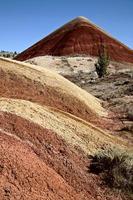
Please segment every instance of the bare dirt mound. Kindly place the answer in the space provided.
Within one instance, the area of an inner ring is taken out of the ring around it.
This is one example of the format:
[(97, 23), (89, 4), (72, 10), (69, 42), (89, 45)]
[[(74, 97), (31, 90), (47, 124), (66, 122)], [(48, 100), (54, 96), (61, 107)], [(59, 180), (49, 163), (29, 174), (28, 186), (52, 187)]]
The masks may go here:
[(133, 63), (133, 51), (126, 46), (109, 35), (103, 31), (103, 30), (92, 23), (87, 19), (83, 17), (78, 17), (57, 30), (46, 37), (21, 53), (14, 59), (22, 61), (39, 56), (49, 55), (56, 56), (73, 55), (77, 54), (84, 55), (99, 56), (99, 54), (103, 50), (103, 46), (106, 46), (109, 55), (111, 59), (116, 61)]
[(12, 61), (8, 59), (2, 59), (1, 57), (0, 62), (0, 95), (4, 97), (24, 99), (39, 103), (39, 104), (54, 107), (63, 111), (68, 112), (72, 114), (95, 124), (98, 126), (106, 128), (112, 128), (113, 124), (114, 129), (118, 129), (121, 125), (119, 122), (114, 124), (113, 120), (109, 117), (109, 113), (102, 107), (101, 102), (90, 94), (86, 92), (61, 76), (44, 68), (28, 64), (21, 63), (16, 61)]
[(74, 200), (121, 200), (121, 196), (116, 197), (106, 186), (102, 185), (101, 179), (96, 175), (89, 173), (88, 169), (90, 162), (88, 155), (94, 155), (95, 152), (101, 149), (105, 149), (116, 146), (123, 149), (131, 148), (127, 143), (118, 137), (112, 135), (96, 126), (97, 125), (107, 128), (113, 123), (112, 119), (108, 119), (109, 114), (102, 106), (99, 100), (68, 81), (59, 75), (43, 68), (6, 59), (0, 59), (0, 148), (0, 196), (1, 200), (7, 200), (12, 199), (17, 200), (21, 199), (34, 200), (51, 200), (55, 199)]
[[(72, 141), (68, 142), (63, 136), (59, 135), (57, 128), (55, 133), (54, 125), (57, 126), (54, 116), (56, 112), (53, 116), (53, 123), (51, 120), (51, 128), (46, 120), (50, 116), (43, 117), (41, 112), (40, 116), (46, 125), (47, 129), (40, 123), (40, 119), (36, 113), (42, 110), (34, 107), (34, 114), (30, 109), (27, 113), (27, 109), (22, 106), (21, 99), (19, 105), (14, 106), (14, 115), (13, 112), (13, 102), (7, 105), (5, 99), (5, 104), (0, 104), (0, 144), (1, 152), (0, 162), (1, 176), (0, 189), (3, 199), (10, 198), (19, 199), (20, 197), (24, 199), (74, 199), (76, 200), (81, 199), (85, 200), (90, 199), (112, 200), (121, 199), (109, 194), (107, 188), (100, 186), (101, 182), (100, 178), (98, 176), (88, 173), (89, 160), (87, 156), (83, 151), (81, 146), (77, 144), (74, 146)], [(39, 123), (34, 123), (34, 120), (25, 118), (18, 115), (20, 113), (26, 113), (33, 118), (37, 118)], [(67, 116), (66, 119), (66, 128), (70, 131), (67, 122)], [(88, 146), (92, 147), (89, 141), (93, 139), (89, 137)], [(58, 126), (63, 130), (63, 126), (59, 122)], [(83, 132), (83, 127), (80, 127), (80, 132)], [(74, 132), (71, 133), (74, 139)], [(13, 100), (6, 100), (11, 102)], [(5, 113), (1, 110), (7, 111)], [(70, 193), (72, 194), (70, 198)], [(88, 136), (90, 136), (89, 132)]]

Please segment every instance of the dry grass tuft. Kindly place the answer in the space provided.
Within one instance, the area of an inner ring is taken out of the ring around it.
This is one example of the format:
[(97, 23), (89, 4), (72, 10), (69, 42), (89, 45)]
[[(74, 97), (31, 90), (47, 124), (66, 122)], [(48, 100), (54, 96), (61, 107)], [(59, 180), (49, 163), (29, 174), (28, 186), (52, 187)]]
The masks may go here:
[(90, 168), (90, 172), (97, 174), (99, 174), (102, 178), (105, 184), (109, 186), (110, 188), (119, 190), (125, 193), (130, 199), (131, 195), (133, 198), (133, 153), (130, 152), (130, 153), (124, 151), (116, 148), (112, 149), (110, 149), (101, 151), (96, 153), (92, 158), (91, 164), (89, 170)]

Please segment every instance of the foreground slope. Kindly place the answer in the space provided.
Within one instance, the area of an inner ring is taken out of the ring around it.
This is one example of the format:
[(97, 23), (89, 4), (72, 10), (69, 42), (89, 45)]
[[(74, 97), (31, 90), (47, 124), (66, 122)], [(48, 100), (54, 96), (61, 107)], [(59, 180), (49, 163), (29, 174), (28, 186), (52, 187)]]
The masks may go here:
[(120, 195), (117, 197), (108, 191), (109, 189), (101, 186), (101, 180), (99, 176), (89, 173), (88, 169), (90, 162), (88, 155), (93, 155), (98, 150), (113, 147), (131, 150), (127, 143), (118, 137), (110, 135), (107, 131), (97, 128), (96, 124), (106, 128), (110, 123), (108, 111), (103, 108), (100, 101), (68, 81), (59, 75), (43, 68), (6, 59), (0, 59), (0, 148), (0, 199), (5, 200), (12, 199), (17, 200), (21, 199), (34, 200), (56, 200), (60, 199), (69, 200), (120, 200), (122, 199)]
[(54, 109), (50, 107), (41, 106), (37, 104), (29, 102), (29, 101), (22, 100), (6, 99), (2, 98), (1, 100), (0, 98), (0, 111), (3, 112), (8, 113), (15, 114), (27, 120), (40, 125), (44, 128), (46, 128), (52, 130), (62, 137), (63, 138), (69, 143), (74, 146), (79, 146), (86, 154), (90, 154), (95, 152), (98, 148), (102, 148), (104, 145), (106, 146), (115, 144), (124, 145), (124, 144), (123, 140), (119, 139), (116, 137), (112, 136), (106, 132), (85, 121), (70, 114)]
[(42, 105), (51, 106), (66, 112), (68, 112), (76, 116), (98, 125), (98, 126), (106, 128), (112, 128), (112, 124), (114, 124), (114, 129), (120, 126), (119, 122), (115, 125), (112, 119), (110, 119), (109, 113), (102, 106), (100, 101), (96, 98), (90, 94), (86, 92), (61, 76), (42, 67), (26, 64), (20, 62), (7, 59), (0, 58), (0, 86), (1, 84), (0, 91), (0, 95), (4, 97), (8, 97), (29, 100), (33, 102), (36, 102)]
[(0, 103), (0, 169), (1, 176), (0, 187), (1, 194), (3, 199), (7, 196), (11, 198), (18, 199), (21, 197), (28, 199), (52, 199), (72, 199), (76, 200), (81, 199), (85, 200), (90, 199), (99, 199), (99, 195), (103, 199), (108, 199), (113, 200), (117, 198), (107, 193), (106, 188), (101, 188), (99, 177), (93, 175), (88, 173), (89, 160), (87, 155), (92, 155), (97, 151), (104, 148), (114, 147), (127, 148), (126, 143), (122, 140), (105, 132), (82, 120), (74, 116), (49, 107), (39, 105), (25, 100), (1, 98)]
[(112, 37), (100, 28), (92, 23), (87, 19), (83, 17), (78, 17), (57, 30), (38, 42), (18, 55), (15, 59), (18, 60), (22, 61), (30, 59), (35, 57), (47, 55), (58, 56), (74, 55), (77, 54), (84, 55), (99, 56), (99, 54), (103, 51), (103, 47), (105, 46), (107, 50), (111, 60), (114, 60), (120, 62), (126, 62), (133, 63), (133, 51), (123, 44), (117, 40)]

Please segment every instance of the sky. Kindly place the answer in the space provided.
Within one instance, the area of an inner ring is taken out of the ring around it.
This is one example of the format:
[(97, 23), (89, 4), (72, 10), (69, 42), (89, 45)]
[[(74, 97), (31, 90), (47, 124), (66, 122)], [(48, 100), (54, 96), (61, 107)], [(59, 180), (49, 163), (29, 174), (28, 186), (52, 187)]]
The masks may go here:
[(99, 26), (107, 32), (128, 46), (133, 49), (133, 0), (0, 0), (0, 50), (16, 51), (20, 52), (27, 48), (67, 22), (78, 16), (84, 16), (91, 20), (94, 23)]

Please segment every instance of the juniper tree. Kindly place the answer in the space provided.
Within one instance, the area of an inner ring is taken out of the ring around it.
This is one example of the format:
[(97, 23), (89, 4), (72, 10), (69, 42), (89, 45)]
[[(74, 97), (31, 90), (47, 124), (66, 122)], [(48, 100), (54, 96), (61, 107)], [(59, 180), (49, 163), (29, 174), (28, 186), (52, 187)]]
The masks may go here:
[(105, 46), (102, 54), (101, 52), (100, 55), (96, 64), (95, 63), (96, 71), (97, 73), (99, 78), (104, 77), (107, 73), (107, 68), (109, 64), (109, 57), (105, 48)]

